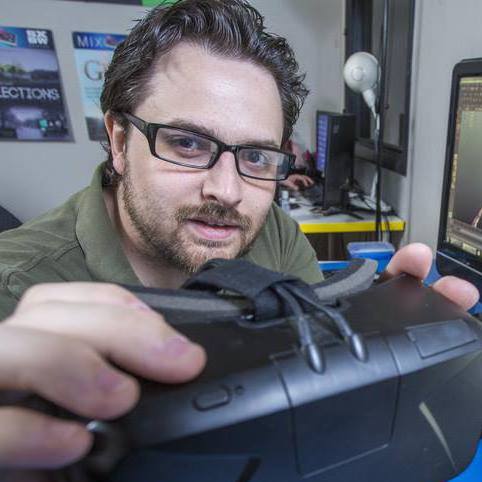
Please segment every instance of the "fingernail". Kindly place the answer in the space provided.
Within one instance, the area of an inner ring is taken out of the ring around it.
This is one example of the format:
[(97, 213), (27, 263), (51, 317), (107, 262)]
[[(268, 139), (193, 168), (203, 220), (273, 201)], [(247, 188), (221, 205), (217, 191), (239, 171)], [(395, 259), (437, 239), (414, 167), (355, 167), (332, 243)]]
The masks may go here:
[(152, 309), (144, 302), (140, 300), (137, 300), (129, 304), (132, 307), (136, 309), (138, 309), (146, 311), (152, 311)]
[(157, 350), (163, 355), (172, 358), (180, 357), (186, 354), (190, 350), (192, 349), (193, 344), (185, 337), (181, 335), (175, 335), (166, 339)]
[(126, 387), (129, 382), (127, 378), (113, 371), (114, 370), (104, 369), (99, 372), (96, 377), (97, 386), (102, 390), (108, 392), (112, 392), (122, 390)]

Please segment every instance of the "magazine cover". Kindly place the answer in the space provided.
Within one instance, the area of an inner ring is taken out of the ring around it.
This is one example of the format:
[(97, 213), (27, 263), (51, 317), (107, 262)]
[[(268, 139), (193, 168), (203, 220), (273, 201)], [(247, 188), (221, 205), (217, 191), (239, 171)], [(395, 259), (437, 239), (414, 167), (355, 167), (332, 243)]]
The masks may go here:
[(110, 34), (86, 32), (73, 32), (73, 41), (75, 52), (75, 59), (82, 92), (82, 101), (89, 135), (89, 139), (96, 141), (106, 140), (104, 128), (103, 116), (100, 107), (100, 96), (104, 80), (104, 73), (112, 58), (113, 52), (118, 44), (125, 39), (125, 35)]
[(0, 26), (0, 140), (31, 141), (72, 141), (71, 129), (64, 102), (58, 63), (51, 31), (45, 29), (8, 27)]

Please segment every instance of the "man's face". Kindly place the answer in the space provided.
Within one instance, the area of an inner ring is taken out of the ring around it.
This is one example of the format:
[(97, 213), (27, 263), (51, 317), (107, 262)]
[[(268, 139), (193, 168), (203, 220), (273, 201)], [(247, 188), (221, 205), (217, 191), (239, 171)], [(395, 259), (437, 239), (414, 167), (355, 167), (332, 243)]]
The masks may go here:
[[(224, 152), (214, 166), (207, 171), (179, 166), (161, 160), (151, 155), (147, 140), (138, 129), (131, 127), (124, 156), (114, 157), (114, 165), (121, 175), (120, 196), (128, 223), (124, 228), (138, 250), (148, 257), (166, 262), (186, 273), (193, 273), (206, 261), (213, 258), (233, 258), (245, 252), (253, 242), (262, 226), (273, 199), (275, 182), (240, 177), (237, 172), (233, 153)], [(212, 55), (199, 47), (188, 44), (180, 44), (156, 64), (155, 72), (149, 83), (148, 95), (133, 113), (146, 121), (186, 128), (213, 136), (228, 144), (250, 144), (280, 147), (283, 128), (281, 100), (273, 77), (265, 70), (246, 61), (228, 59)]]

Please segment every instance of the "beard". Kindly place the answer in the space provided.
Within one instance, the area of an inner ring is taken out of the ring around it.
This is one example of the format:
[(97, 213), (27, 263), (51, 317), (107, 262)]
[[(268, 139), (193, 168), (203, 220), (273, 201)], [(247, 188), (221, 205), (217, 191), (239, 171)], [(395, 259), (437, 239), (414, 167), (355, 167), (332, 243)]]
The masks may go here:
[[(139, 235), (142, 244), (141, 249), (143, 253), (154, 261), (169, 265), (188, 275), (195, 273), (205, 263), (211, 259), (216, 258), (232, 259), (242, 256), (248, 252), (255, 241), (267, 216), (269, 208), (255, 223), (249, 216), (242, 215), (234, 208), (226, 207), (214, 201), (208, 201), (200, 205), (183, 205), (172, 211), (164, 207), (157, 197), (153, 196), (145, 191), (139, 192), (135, 189), (127, 162), (125, 173), (120, 182), (122, 200), (130, 220)], [(194, 239), (186, 234), (185, 225), (192, 218), (204, 218), (215, 219), (217, 223), (237, 226), (239, 233), (239, 242), (210, 240), (201, 238)]]

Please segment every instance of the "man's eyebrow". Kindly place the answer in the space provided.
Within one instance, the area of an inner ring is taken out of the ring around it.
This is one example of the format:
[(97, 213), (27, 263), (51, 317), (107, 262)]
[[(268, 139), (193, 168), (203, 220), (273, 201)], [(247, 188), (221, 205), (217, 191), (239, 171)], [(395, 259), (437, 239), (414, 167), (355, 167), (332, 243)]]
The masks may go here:
[[(197, 124), (181, 119), (174, 119), (167, 123), (170, 126), (191, 131), (213, 137), (216, 139), (220, 139), (220, 136), (218, 132), (205, 126)], [(235, 145), (247, 145), (259, 147), (263, 148), (264, 147), (279, 149), (280, 148), (279, 143), (272, 139), (243, 139)]]

